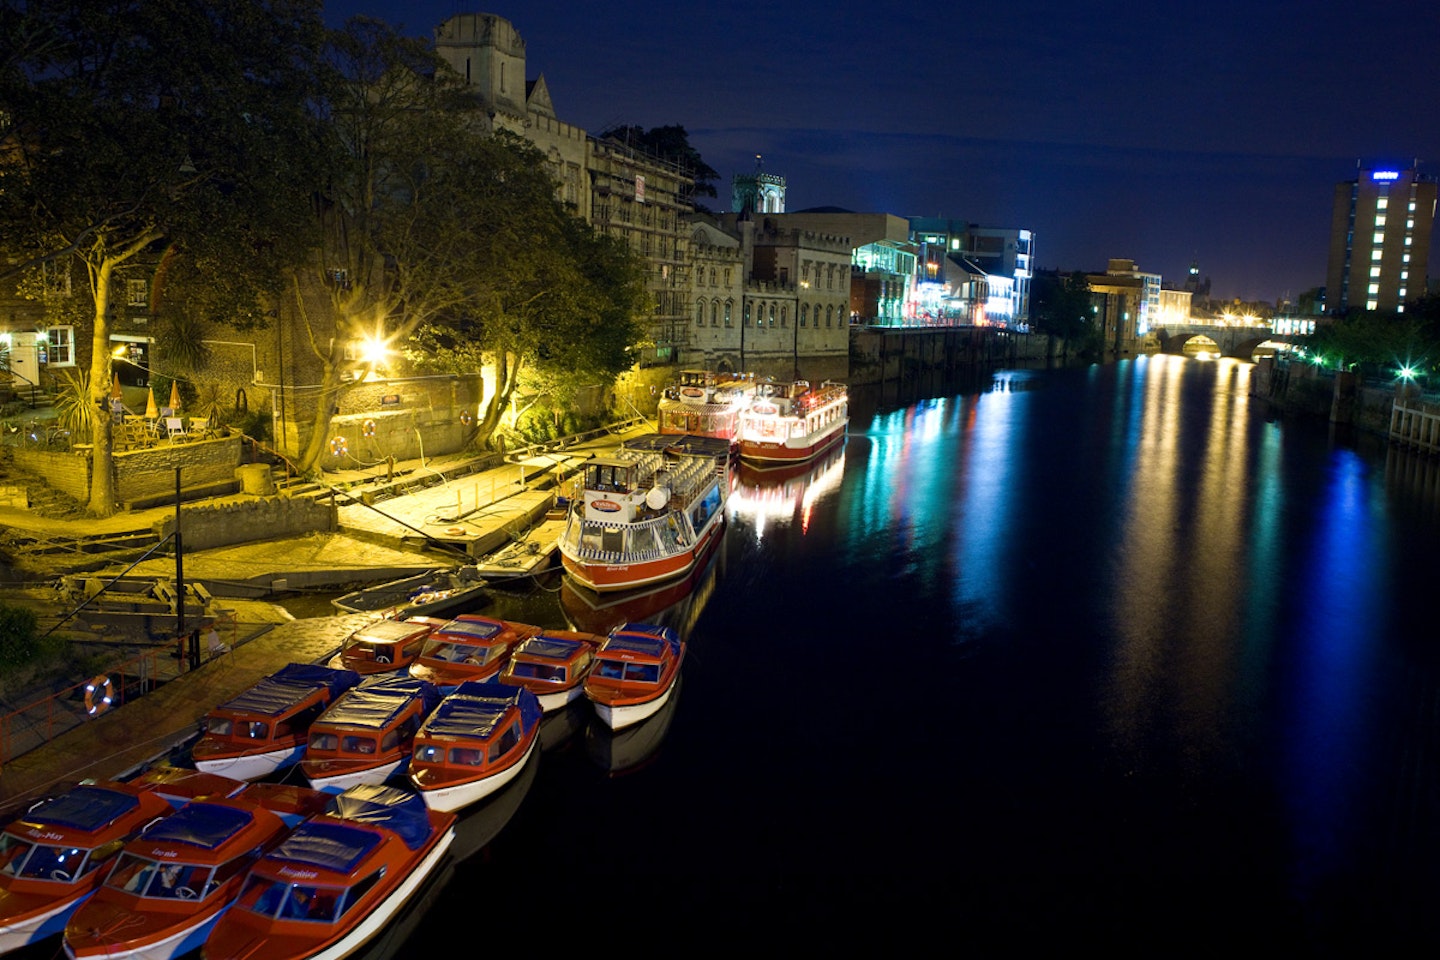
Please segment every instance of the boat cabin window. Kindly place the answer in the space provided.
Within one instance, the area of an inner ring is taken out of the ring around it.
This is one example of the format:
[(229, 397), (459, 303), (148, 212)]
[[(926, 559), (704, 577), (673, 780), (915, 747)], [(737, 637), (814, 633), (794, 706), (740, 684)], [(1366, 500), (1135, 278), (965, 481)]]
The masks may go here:
[(599, 677), (627, 682), (634, 682), (657, 683), (660, 675), (660, 664), (638, 663), (599, 658), (595, 671)]
[(528, 662), (515, 662), (511, 669), (511, 675), (515, 677), (561, 683), (567, 679), (565, 667), (561, 665), (532, 663)]
[(478, 748), (462, 747), (454, 747), (449, 750), (448, 756), (450, 764), (472, 766), (481, 766), (484, 761), (484, 751)]
[(340, 749), (342, 753), (363, 754), (368, 755), (376, 753), (376, 744), (374, 738), (370, 736), (355, 734), (347, 734), (340, 738)]
[(106, 885), (139, 896), (148, 898), (189, 900), (198, 899), (208, 894), (213, 887), (210, 881), (213, 868), (208, 865), (161, 862), (131, 854), (124, 854), (106, 881)]
[(340, 911), (342, 915), (361, 901), (366, 894), (375, 886), (382, 876), (382, 871), (376, 871), (352, 885), (345, 894)]
[(231, 737), (234, 726), (234, 722), (231, 718), (225, 717), (211, 717), (207, 719), (206, 729), (209, 734), (219, 737)]
[(336, 888), (293, 884), (253, 875), (247, 882), (238, 902), (241, 908), (271, 918), (317, 922), (333, 922), (344, 890)]
[(9, 876), (64, 881), (73, 881), (86, 871), (86, 858), (90, 851), (80, 848), (46, 845), (37, 845), (5, 833), (0, 839), (0, 871)]
[(338, 749), (339, 739), (336, 734), (327, 732), (314, 732), (309, 736), (308, 746), (309, 750), (332, 751)]
[(630, 466), (626, 464), (601, 463), (592, 465), (587, 470), (586, 485), (588, 489), (618, 493), (628, 493), (630, 489)]
[(516, 746), (520, 739), (518, 723), (512, 723), (496, 742), (491, 744), (489, 758), (491, 762), (497, 761)]
[(269, 724), (261, 721), (245, 721), (236, 724), (236, 736), (245, 739), (268, 739), (269, 733)]

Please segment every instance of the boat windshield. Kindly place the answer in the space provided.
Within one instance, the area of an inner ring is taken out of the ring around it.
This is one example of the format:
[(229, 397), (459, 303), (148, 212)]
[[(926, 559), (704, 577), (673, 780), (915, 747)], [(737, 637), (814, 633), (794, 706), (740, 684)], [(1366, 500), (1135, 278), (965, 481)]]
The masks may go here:
[(513, 662), (510, 672), (513, 677), (561, 683), (567, 679), (565, 666), (561, 665), (526, 662)]
[(245, 739), (267, 739), (269, 735), (269, 723), (262, 721), (251, 721), (237, 720), (227, 717), (210, 717), (207, 722), (206, 731), (212, 736)]
[(440, 661), (447, 663), (464, 663), (474, 665), (483, 665), (497, 658), (504, 650), (503, 646), (491, 646), (431, 639), (427, 641), (421, 655), (425, 659)]
[(54, 845), (34, 844), (29, 841), (4, 833), (0, 838), (0, 874), (8, 876), (71, 882), (85, 873), (87, 858), (91, 851), (87, 849)]
[(107, 886), (146, 898), (193, 900), (204, 896), (210, 892), (210, 883), (214, 868), (210, 865), (159, 861), (129, 853), (124, 853), (105, 882)]
[(327, 923), (333, 922), (340, 912), (340, 906), (345, 894), (344, 888), (294, 884), (253, 874), (247, 881), (238, 901), (239, 907), (272, 919), (293, 920)]
[(637, 663), (611, 659), (602, 657), (596, 663), (595, 674), (600, 678), (628, 682), (658, 683), (660, 676), (660, 665), (651, 663)]

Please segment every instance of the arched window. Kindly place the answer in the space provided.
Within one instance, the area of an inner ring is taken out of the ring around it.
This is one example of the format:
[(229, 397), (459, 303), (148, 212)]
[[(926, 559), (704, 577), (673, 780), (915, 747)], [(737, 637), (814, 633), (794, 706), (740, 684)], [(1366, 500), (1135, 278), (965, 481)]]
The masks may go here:
[(727, 300), (724, 307), (724, 325), (728, 328), (732, 326), (732, 311), (733, 301)]
[(716, 285), (716, 268), (711, 267), (709, 271), (709, 283), (712, 287)]
[(799, 325), (803, 327), (807, 326), (808, 312), (808, 305), (801, 303), (799, 306)]
[(775, 304), (771, 303), (768, 308), (768, 326), (774, 328), (776, 317)]
[(731, 284), (731, 269), (727, 268), (724, 272), (724, 283), (728, 288)]
[(787, 308), (783, 304), (780, 309), (780, 324), (781, 328), (785, 328), (787, 325)]
[(743, 315), (743, 327), (750, 327), (751, 315), (751, 306), (747, 301), (744, 306)]
[(711, 326), (714, 327), (718, 326), (718, 321), (719, 301), (717, 300), (711, 302)]
[(826, 306), (826, 328), (832, 327), (833, 306)]
[(704, 326), (705, 305), (705, 301), (702, 299), (697, 300), (697, 326)]

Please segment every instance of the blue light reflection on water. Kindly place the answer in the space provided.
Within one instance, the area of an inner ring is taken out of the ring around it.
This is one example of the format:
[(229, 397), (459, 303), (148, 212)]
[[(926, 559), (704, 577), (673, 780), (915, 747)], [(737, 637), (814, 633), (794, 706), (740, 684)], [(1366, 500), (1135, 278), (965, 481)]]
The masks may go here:
[[(644, 769), (615, 781), (593, 772), (571, 750), (546, 753), (532, 797), (453, 897), (495, 896), (495, 910), (515, 910), (524, 889), (681, 891), (671, 908), (693, 928), (738, 935), (784, 928), (816, 945), (844, 946), (854, 928), (940, 932), (961, 942), (1002, 934), (1009, 953), (1028, 945), (1113, 944), (1155, 956), (1244, 942), (1312, 955), (1369, 945), (1382, 933), (1433, 945), (1440, 869), (1440, 661), (1431, 641), (1437, 513), (1385, 478), (1383, 461), (1330, 438), (1324, 425), (1272, 420), (1251, 393), (1249, 364), (1154, 359), (1078, 370), (1004, 371), (927, 399), (886, 402), (857, 390), (844, 453), (818, 471), (820, 495), (789, 488), (737, 498), (712, 585), (690, 611), (685, 689), (661, 748)], [(556, 927), (569, 944), (586, 942), (594, 926)]]

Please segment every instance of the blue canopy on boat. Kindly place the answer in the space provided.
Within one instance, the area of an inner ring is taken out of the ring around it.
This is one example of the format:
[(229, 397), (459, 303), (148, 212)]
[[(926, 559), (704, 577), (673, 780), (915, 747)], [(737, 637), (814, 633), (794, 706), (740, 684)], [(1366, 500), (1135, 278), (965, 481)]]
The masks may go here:
[(320, 689), (328, 689), (331, 698), (359, 684), (361, 677), (357, 672), (309, 664), (291, 663), (220, 706), (223, 710), (269, 716), (280, 716)]
[(674, 652), (679, 653), (679, 634), (672, 628), (660, 625), (637, 623), (625, 623), (613, 630), (603, 646), (608, 650), (629, 650), (654, 656), (660, 656), (663, 652), (663, 645), (667, 643)]
[(528, 730), (539, 720), (543, 712), (535, 695), (525, 688), (489, 681), (468, 681), (460, 684), (452, 694), (444, 700), (427, 720), (420, 731), (421, 735), (488, 738), (496, 732), (497, 726), (510, 707), (515, 706), (519, 709), (523, 729)]
[(548, 637), (543, 634), (526, 640), (517, 648), (516, 652), (538, 657), (564, 661), (569, 659), (577, 649), (587, 645), (581, 641), (563, 638)]
[(159, 821), (143, 834), (146, 840), (181, 842), (214, 850), (252, 822), (253, 814), (249, 811), (228, 806), (203, 802), (191, 802), (173, 814)]
[(298, 863), (348, 874), (381, 840), (380, 834), (327, 820), (312, 820), (303, 824), (291, 834), (268, 856), (266, 860)]
[(504, 625), (498, 621), (453, 619), (437, 629), (436, 633), (448, 636), (461, 636), (473, 639), (488, 639), (494, 637), (504, 629)]
[(439, 690), (428, 681), (403, 675), (374, 675), (346, 693), (326, 710), (318, 722), (376, 729), (383, 728), (413, 700), (420, 699), (425, 713), (433, 709), (439, 700)]
[(66, 794), (44, 802), (20, 818), (23, 822), (89, 831), (97, 830), (137, 807), (140, 802), (134, 795), (95, 785), (80, 785)]
[(611, 630), (612, 634), (643, 634), (658, 637), (673, 642), (678, 641), (678, 634), (674, 628), (662, 625), (633, 622), (626, 622)]
[(331, 800), (327, 812), (345, 819), (379, 826), (396, 832), (410, 849), (417, 849), (428, 839), (433, 828), (429, 816), (429, 809), (423, 798), (413, 791), (383, 785), (363, 784), (348, 789)]

